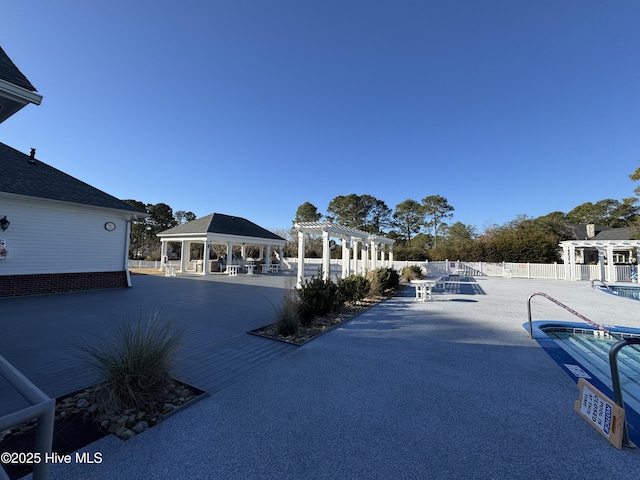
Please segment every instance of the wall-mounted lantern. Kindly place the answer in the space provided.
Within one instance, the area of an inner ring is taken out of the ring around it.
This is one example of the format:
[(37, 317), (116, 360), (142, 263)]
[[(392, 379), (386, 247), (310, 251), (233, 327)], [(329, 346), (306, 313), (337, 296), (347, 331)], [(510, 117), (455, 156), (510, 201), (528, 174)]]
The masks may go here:
[(11, 222), (7, 220), (6, 214), (1, 220), (0, 218), (0, 228), (2, 231), (6, 231), (9, 226)]

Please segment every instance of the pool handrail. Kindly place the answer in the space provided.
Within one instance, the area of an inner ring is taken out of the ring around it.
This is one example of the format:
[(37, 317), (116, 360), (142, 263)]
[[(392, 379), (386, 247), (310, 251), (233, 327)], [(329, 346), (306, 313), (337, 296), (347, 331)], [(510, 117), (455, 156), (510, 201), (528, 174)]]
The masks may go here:
[(528, 298), (528, 314), (529, 334), (529, 338), (533, 340), (533, 330), (531, 310), (531, 299), (535, 296), (541, 296), (547, 299), (571, 313), (584, 321), (590, 325), (593, 326), (615, 338), (620, 339), (620, 336), (610, 331), (603, 326), (587, 318), (583, 315), (574, 310), (552, 297), (542, 292), (533, 292)]
[[(625, 338), (623, 337), (615, 344), (611, 348), (609, 352), (609, 358), (614, 397), (616, 404), (624, 410), (625, 409), (624, 405), (622, 389), (620, 379), (618, 364), (618, 353), (624, 346), (636, 344), (636, 345), (640, 345), (640, 338)], [(630, 448), (635, 448), (636, 446), (629, 440), (627, 428), (626, 418), (623, 427), (623, 433), (622, 446)]]
[[(54, 428), (55, 406), (55, 399), (50, 398), (3, 357), (0, 354), (0, 375), (4, 377), (12, 387), (16, 389), (31, 405), (18, 411), (0, 417), (0, 431), (5, 430), (29, 421), (34, 418), (38, 418), (35, 435), (34, 458), (39, 458), (39, 461), (34, 461), (32, 479), (37, 480), (45, 480), (49, 478), (50, 464), (45, 457), (52, 452), (52, 444)], [(0, 479), (6, 479), (10, 478), (0, 464)]]

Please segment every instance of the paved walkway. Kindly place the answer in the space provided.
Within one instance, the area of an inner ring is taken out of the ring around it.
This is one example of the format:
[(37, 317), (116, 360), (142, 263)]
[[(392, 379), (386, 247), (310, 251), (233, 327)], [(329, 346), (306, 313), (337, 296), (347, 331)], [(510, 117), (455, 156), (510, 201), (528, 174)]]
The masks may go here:
[[(237, 478), (344, 479), (379, 478), (575, 479), (594, 478), (638, 479), (639, 450), (616, 450), (572, 410), (579, 393), (575, 383), (528, 335), (522, 325), (526, 320), (526, 299), (531, 292), (544, 291), (597, 322), (640, 327), (637, 302), (616, 298), (591, 289), (587, 282), (540, 281), (481, 277), (474, 288), (436, 295), (434, 302), (416, 303), (410, 289), (301, 348), (295, 348), (244, 373), (224, 389), (125, 443), (110, 435), (86, 448), (87, 452), (100, 452), (104, 461), (99, 465), (61, 465), (53, 467), (52, 479), (170, 478), (223, 479)], [(576, 320), (571, 315), (542, 298), (534, 298), (534, 319)], [(149, 282), (131, 290), (146, 304), (159, 284)], [(102, 311), (102, 305), (94, 304), (95, 311)], [(199, 283), (177, 278), (179, 282)]]

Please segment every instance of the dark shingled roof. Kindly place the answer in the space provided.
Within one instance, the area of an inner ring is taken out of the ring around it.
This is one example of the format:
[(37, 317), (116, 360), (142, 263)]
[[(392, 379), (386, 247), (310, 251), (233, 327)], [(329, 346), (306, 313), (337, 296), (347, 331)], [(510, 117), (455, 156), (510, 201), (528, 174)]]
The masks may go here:
[(139, 209), (58, 170), (38, 160), (30, 161), (30, 156), (22, 153), (0, 142), (0, 192), (61, 201), (78, 204), (124, 210), (139, 213), (144, 213)]
[(3, 80), (30, 91), (35, 92), (35, 88), (10, 59), (0, 46), (0, 79)]
[(632, 229), (627, 227), (621, 228), (613, 228), (601, 231), (592, 240), (629, 240), (633, 239), (633, 234)]
[(214, 213), (206, 216), (169, 229), (159, 233), (159, 236), (169, 235), (192, 234), (218, 233), (223, 234), (273, 240), (284, 241), (284, 239), (273, 233), (244, 218), (217, 213)]

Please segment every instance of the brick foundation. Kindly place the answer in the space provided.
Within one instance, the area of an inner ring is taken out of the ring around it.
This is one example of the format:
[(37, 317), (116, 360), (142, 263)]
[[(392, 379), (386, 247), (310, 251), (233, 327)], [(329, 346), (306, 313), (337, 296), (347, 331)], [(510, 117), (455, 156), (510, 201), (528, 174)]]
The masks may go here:
[(116, 271), (114, 272), (96, 272), (24, 275), (12, 275), (0, 276), (0, 297), (11, 297), (35, 295), (73, 292), (120, 288), (127, 287), (126, 271)]

